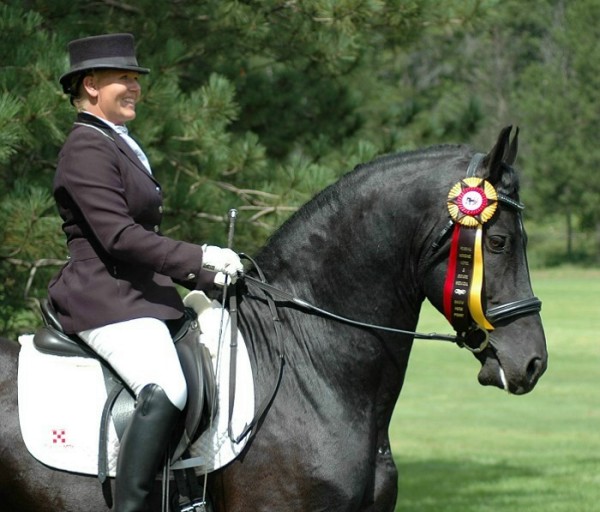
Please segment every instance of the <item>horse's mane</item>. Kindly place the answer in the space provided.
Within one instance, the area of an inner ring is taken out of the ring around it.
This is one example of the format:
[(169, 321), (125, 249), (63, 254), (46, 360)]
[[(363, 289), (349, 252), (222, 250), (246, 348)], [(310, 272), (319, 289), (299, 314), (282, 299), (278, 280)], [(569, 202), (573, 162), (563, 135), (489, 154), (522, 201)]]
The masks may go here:
[[(288, 218), (269, 238), (262, 251), (264, 251), (277, 242), (281, 237), (285, 237), (297, 222), (308, 222), (319, 211), (330, 208), (332, 204), (343, 200), (345, 193), (352, 193), (356, 186), (367, 174), (393, 172), (400, 173), (416, 167), (430, 166), (440, 173), (444, 167), (441, 163), (451, 159), (464, 161), (465, 173), (474, 149), (464, 144), (440, 144), (419, 149), (382, 155), (368, 162), (359, 164), (335, 182), (323, 189)], [(498, 191), (518, 200), (519, 181), (516, 171), (510, 166), (503, 163), (502, 182), (497, 184)]]
[(376, 172), (386, 172), (393, 169), (399, 172), (408, 167), (422, 161), (432, 159), (440, 159), (456, 153), (460, 147), (464, 150), (465, 146), (445, 144), (432, 146), (427, 148), (381, 155), (370, 161), (356, 165), (353, 169), (319, 192), (310, 200), (303, 205), (283, 223), (281, 227), (274, 232), (268, 240), (265, 249), (286, 233), (297, 221), (304, 222), (311, 218), (316, 211), (330, 207), (332, 199), (340, 197), (345, 190), (352, 190), (354, 184), (363, 179), (364, 175)]

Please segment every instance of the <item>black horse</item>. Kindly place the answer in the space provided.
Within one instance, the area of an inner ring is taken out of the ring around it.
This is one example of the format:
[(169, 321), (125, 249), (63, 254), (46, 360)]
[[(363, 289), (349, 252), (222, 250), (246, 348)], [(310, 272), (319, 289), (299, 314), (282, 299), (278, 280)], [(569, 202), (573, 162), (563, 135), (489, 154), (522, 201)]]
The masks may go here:
[[(397, 494), (397, 474), (390, 448), (387, 428), (404, 380), (414, 335), (410, 333), (417, 325), (421, 304), (426, 298), (442, 312), (450, 246), (447, 203), (448, 191), (464, 177), (474, 154), (467, 146), (446, 145), (384, 157), (360, 166), (311, 200), (278, 230), (254, 260), (264, 277), (250, 269), (239, 302), (239, 326), (247, 343), (255, 378), (257, 400), (273, 398), (240, 458), (209, 477), (209, 489), (217, 512), (251, 511), (394, 511)], [(511, 165), (516, 153), (516, 136), (510, 144), (510, 128), (503, 129), (494, 147), (473, 170), (492, 185), (503, 199), (483, 231), (484, 279), (482, 307), (494, 325), (487, 346), (475, 354), (481, 363), (480, 384), (501, 387), (516, 395), (529, 392), (546, 369), (547, 355), (538, 302), (532, 295), (525, 251), (526, 241), (520, 218), (517, 176)], [(41, 511), (98, 512), (107, 510), (95, 478), (52, 470), (35, 461), (28, 453), (19, 434), (16, 382), (17, 343), (2, 339), (0, 351), (0, 510), (7, 512)], [(391, 329), (385, 330), (345, 322), (304, 307), (304, 301), (344, 317)], [(259, 283), (262, 279), (300, 302), (275, 294), (276, 316), (270, 308), (269, 292)], [(480, 342), (470, 330), (461, 340), (469, 345)], [(156, 492), (156, 510), (161, 499)]]

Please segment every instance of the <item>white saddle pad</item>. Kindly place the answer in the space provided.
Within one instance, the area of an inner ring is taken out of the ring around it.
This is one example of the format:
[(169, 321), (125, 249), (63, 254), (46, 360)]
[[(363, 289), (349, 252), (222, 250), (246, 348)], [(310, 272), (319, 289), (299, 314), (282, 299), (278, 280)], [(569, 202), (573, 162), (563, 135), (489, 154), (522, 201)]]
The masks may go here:
[[(51, 467), (96, 476), (98, 467), (99, 431), (102, 411), (107, 395), (99, 361), (88, 358), (54, 356), (39, 352), (33, 344), (33, 335), (20, 336), (21, 349), (19, 357), (18, 390), (20, 424), (24, 441), (31, 454), (41, 462)], [(211, 301), (201, 292), (191, 292), (183, 301), (197, 312), (201, 332), (200, 341), (210, 349), (216, 374), (218, 394), (218, 411), (211, 424), (191, 448), (191, 455), (199, 460), (196, 471), (200, 473), (211, 472), (231, 462), (243, 449), (247, 441), (247, 437), (236, 444), (228, 436), (230, 337), (230, 320), (228, 312), (216, 301)], [(248, 352), (242, 336), (238, 331), (236, 388), (232, 426), (234, 437), (242, 433), (246, 425), (252, 420), (254, 412), (254, 387)], [(111, 422), (108, 435), (109, 475), (115, 476), (119, 442), (115, 429)]]

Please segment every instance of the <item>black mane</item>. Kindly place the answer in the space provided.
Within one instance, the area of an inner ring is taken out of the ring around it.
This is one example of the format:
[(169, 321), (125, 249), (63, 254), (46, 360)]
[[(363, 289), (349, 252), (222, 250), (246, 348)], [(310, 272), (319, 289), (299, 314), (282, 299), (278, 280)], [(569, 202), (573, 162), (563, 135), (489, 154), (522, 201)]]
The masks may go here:
[[(295, 227), (297, 223), (307, 223), (318, 213), (340, 204), (349, 204), (351, 198), (360, 182), (367, 176), (378, 172), (383, 180), (386, 173), (407, 174), (415, 169), (430, 165), (431, 161), (439, 161), (441, 170), (441, 162), (445, 161), (450, 158), (457, 158), (465, 162), (464, 166), (466, 170), (472, 149), (465, 145), (453, 144), (442, 144), (420, 149), (383, 155), (368, 162), (359, 164), (335, 182), (324, 189), (301, 207), (291, 216), (273, 233), (261, 251), (261, 254), (270, 251), (273, 245), (277, 244), (282, 238), (286, 238)], [(510, 177), (506, 187), (507, 191), (514, 178)]]

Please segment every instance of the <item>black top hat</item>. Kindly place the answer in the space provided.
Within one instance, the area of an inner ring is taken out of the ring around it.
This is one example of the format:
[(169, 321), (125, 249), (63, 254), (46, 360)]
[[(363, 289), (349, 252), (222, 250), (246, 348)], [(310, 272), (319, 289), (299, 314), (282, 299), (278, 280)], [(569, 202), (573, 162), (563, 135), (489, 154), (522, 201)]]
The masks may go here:
[(151, 70), (139, 66), (135, 55), (134, 38), (132, 34), (111, 34), (88, 37), (71, 41), (68, 45), (71, 69), (61, 76), (59, 80), (65, 93), (73, 93), (74, 78), (86, 71), (94, 69), (122, 69), (147, 74)]

